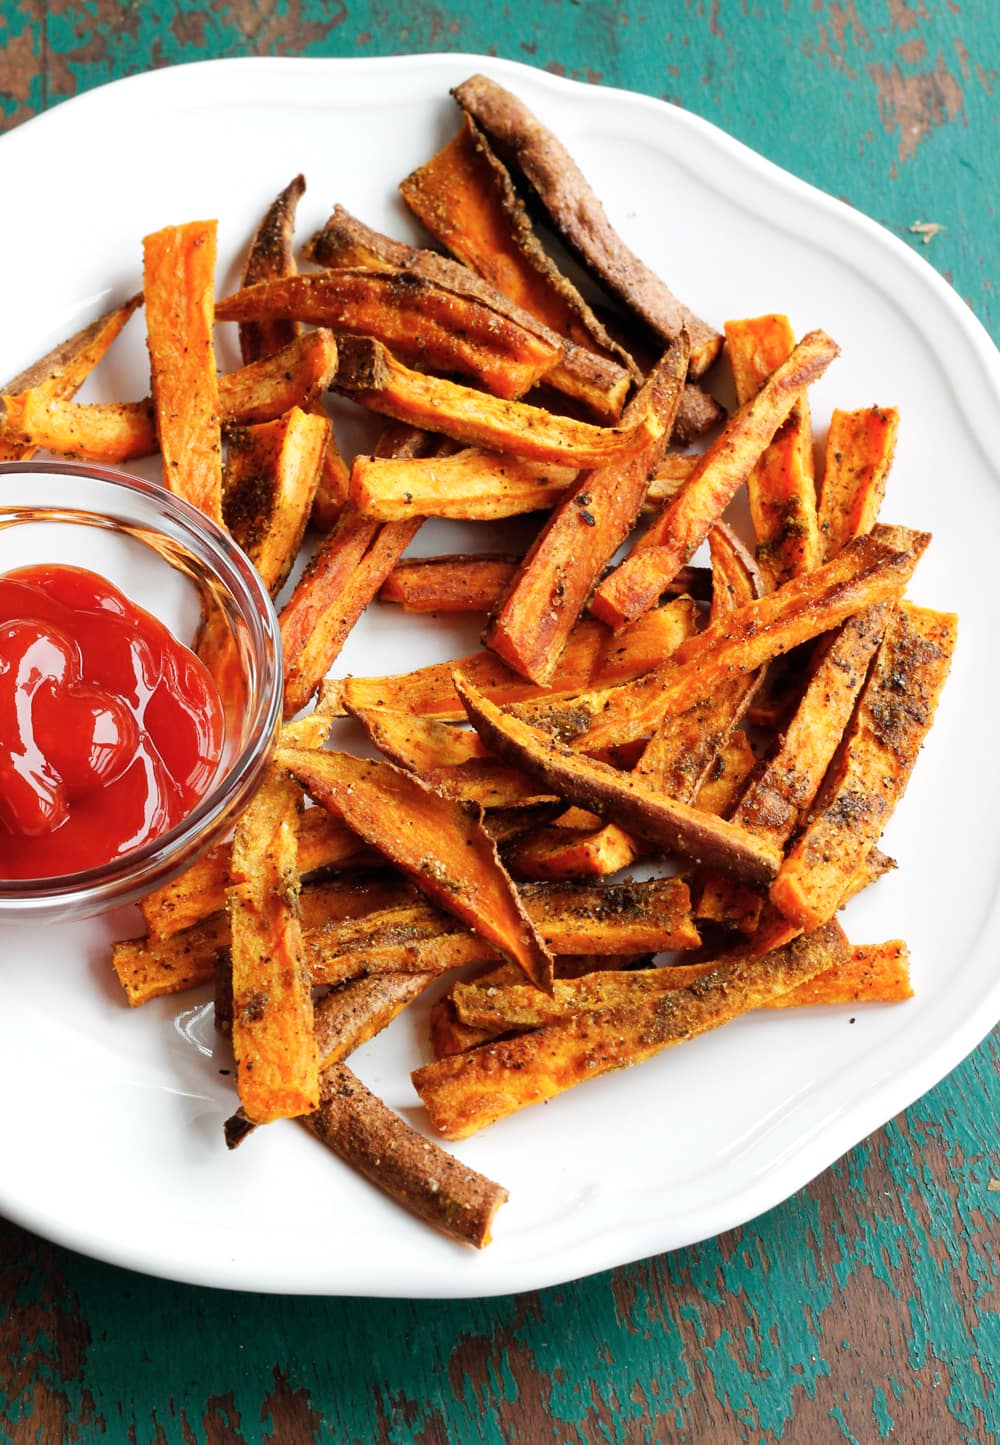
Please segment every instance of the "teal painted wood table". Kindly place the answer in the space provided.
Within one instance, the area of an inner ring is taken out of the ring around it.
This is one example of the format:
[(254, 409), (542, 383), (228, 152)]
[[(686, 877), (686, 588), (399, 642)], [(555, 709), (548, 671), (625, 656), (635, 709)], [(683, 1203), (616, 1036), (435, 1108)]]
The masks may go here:
[[(325, 1299), (229, 1293), (164, 1282), (89, 1260), (0, 1219), (0, 1442), (119, 1441), (147, 1445), (220, 1445), (224, 1442), (641, 1442), (991, 1442), (1000, 1431), (1000, 1149), (997, 1142), (1000, 1054), (995, 1034), (926, 1095), (789, 1200), (753, 1222), (701, 1244), (550, 1289), (480, 1301)], [(119, 77), (198, 59), (251, 55), (356, 56), (458, 51), (507, 57), (596, 85), (624, 87), (667, 100), (709, 119), (773, 161), (874, 218), (937, 268), (999, 341), (997, 203), (1000, 178), (1000, 9), (990, 0), (672, 0), (659, 4), (540, 0), (531, 6), (292, 0), (288, 3), (62, 4), (0, 4), (0, 129), (9, 130), (69, 97)], [(961, 907), (961, 879), (943, 883), (950, 907)], [(17, 225), (19, 212), (8, 195), (5, 224)], [(6, 1109), (31, 1109), (31, 1101), (7, 1098)]]

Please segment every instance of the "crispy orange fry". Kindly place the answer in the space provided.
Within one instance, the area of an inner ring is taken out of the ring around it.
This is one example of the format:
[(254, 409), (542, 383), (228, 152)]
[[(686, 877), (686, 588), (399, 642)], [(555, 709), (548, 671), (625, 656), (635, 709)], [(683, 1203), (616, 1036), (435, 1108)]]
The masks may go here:
[[(300, 173), (279, 194), (263, 216), (251, 241), (241, 279), (244, 288), (278, 277), (293, 275), (298, 271), (294, 256), (294, 229), (297, 206), (306, 189), (305, 178)], [(300, 328), (294, 320), (279, 318), (243, 322), (239, 327), (240, 351), (245, 364), (273, 354), (298, 337)]]
[(212, 331), (217, 222), (207, 221), (166, 228), (144, 238), (144, 288), (153, 395), (165, 484), (221, 524), (222, 470), (219, 396)]
[(833, 916), (863, 853), (875, 845), (905, 787), (933, 717), (938, 697), (947, 675), (956, 639), (957, 621), (952, 615), (933, 612), (900, 602), (887, 628), (845, 739), (803, 832), (795, 841), (771, 889), (771, 902), (787, 919), (805, 929)]
[(543, 689), (516, 675), (490, 652), (481, 652), (444, 664), (435, 664), (408, 674), (374, 678), (350, 678), (328, 682), (321, 691), (319, 706), (332, 715), (340, 715), (349, 708), (386, 707), (449, 720), (464, 720), (465, 715), (451, 679), (456, 669), (495, 700), (504, 703), (536, 699), (539, 707), (547, 707), (553, 697), (576, 694), (589, 685), (608, 685), (642, 675), (665, 659), (691, 633), (695, 609), (689, 598), (680, 598), (653, 611), (617, 636), (612, 636), (600, 623), (584, 620), (574, 629), (562, 657), (558, 675)]
[(624, 427), (651, 413), (660, 430), (623, 463), (615, 462), (585, 473), (555, 508), (487, 626), (483, 641), (517, 672), (542, 685), (552, 680), (568, 638), (604, 567), (632, 529), (648, 486), (649, 479), (665, 449), (672, 430), (689, 358), (689, 347), (686, 333), (666, 354), (622, 416)]
[(750, 959), (711, 971), (688, 986), (632, 1004), (579, 1013), (530, 1033), (437, 1061), (415, 1071), (411, 1078), (435, 1129), (447, 1139), (461, 1139), (529, 1104), (542, 1102), (588, 1078), (645, 1060), (665, 1048), (719, 1026), (802, 983), (847, 957), (848, 946), (837, 924), (832, 924), (763, 958)]
[(257, 569), (273, 597), (277, 595), (289, 575), (305, 531), (319, 479), (331, 427), (327, 418), (305, 412), (296, 406), (277, 421), (231, 431), (227, 438), (223, 514), (230, 532)]
[(450, 291), (431, 280), (415, 274), (386, 275), (364, 268), (340, 269), (276, 278), (249, 287), (216, 303), (216, 319), (244, 321), (288, 317), (344, 333), (376, 338), (402, 359), (436, 370), (464, 375), (498, 396), (513, 398), (525, 394), (551, 367), (559, 354), (558, 338), (543, 338), (535, 327), (531, 332), (475, 298)]
[(894, 454), (899, 422), (897, 409), (874, 407), (850, 412), (834, 410), (828, 434), (824, 472), (819, 504), (819, 526), (826, 558), (832, 557), (854, 536), (869, 531), (878, 516)]
[(387, 763), (359, 759), (347, 754), (281, 750), (279, 760), (314, 798), (404, 871), (422, 891), (521, 967), (530, 980), (543, 988), (551, 985), (551, 955), (537, 934), (497, 856), (496, 848), (477, 822), (459, 803), (438, 796), (411, 775)]
[[(52, 402), (71, 398), (108, 350), (142, 300), (140, 293), (108, 311), (61, 343), (1, 388), (6, 399), (24, 393)], [(0, 463), (30, 458), (35, 448), (33, 444), (9, 440), (0, 433)]]
[(629, 426), (600, 427), (567, 417), (554, 415), (541, 408), (493, 396), (406, 368), (379, 342), (370, 338), (344, 337), (340, 345), (340, 357), (335, 386), (366, 407), (418, 427), (433, 430), (466, 443), (514, 453), (527, 460), (558, 463), (583, 469), (626, 457), (643, 447), (658, 431), (658, 424), (648, 412)]
[(269, 775), (237, 825), (233, 844), (227, 906), (230, 924), (233, 991), (233, 1042), (240, 1102), (249, 1119), (256, 1123), (312, 1112), (319, 1102), (318, 1056), (313, 1031), (313, 1007), (309, 978), (303, 964), (298, 896), (297, 817), (302, 798), (297, 787), (277, 770)]
[(719, 437), (707, 449), (683, 490), (641, 537), (630, 555), (599, 585), (591, 609), (612, 627), (620, 627), (653, 604), (680, 567), (688, 561), (715, 521), (719, 519), (806, 388), (821, 376), (840, 349), (822, 330), (808, 333), (753, 397), (730, 418)]
[(550, 708), (550, 725), (573, 738), (573, 746), (587, 752), (630, 741), (649, 733), (662, 718), (682, 710), (729, 678), (755, 670), (770, 659), (838, 625), (854, 613), (900, 595), (930, 539), (926, 533), (878, 525), (868, 535), (855, 539), (832, 561), (810, 573), (799, 576), (755, 602), (746, 604), (681, 645), (667, 666), (626, 685), (576, 696)]
[(592, 810), (646, 841), (696, 861), (713, 863), (749, 881), (764, 882), (774, 877), (780, 862), (780, 851), (768, 844), (762, 844), (738, 828), (686, 804), (671, 799), (643, 779), (579, 755), (541, 731), (505, 713), (456, 675), (455, 685), (473, 725), (493, 752), (531, 773), (578, 806)]
[(411, 459), (356, 456), (351, 466), (350, 500), (362, 515), (382, 520), (401, 520), (423, 515), (466, 520), (496, 520), (554, 507), (580, 473), (577, 468), (527, 461), (508, 453), (490, 453), (470, 447), (447, 456)]
[[(819, 537), (812, 451), (812, 434), (807, 397), (802, 394), (747, 479), (748, 500), (757, 544), (757, 558), (769, 590), (825, 560)], [(787, 316), (770, 315), (725, 323), (728, 354), (732, 365), (738, 402), (741, 406), (752, 398), (771, 373), (789, 357), (794, 348), (794, 336)]]

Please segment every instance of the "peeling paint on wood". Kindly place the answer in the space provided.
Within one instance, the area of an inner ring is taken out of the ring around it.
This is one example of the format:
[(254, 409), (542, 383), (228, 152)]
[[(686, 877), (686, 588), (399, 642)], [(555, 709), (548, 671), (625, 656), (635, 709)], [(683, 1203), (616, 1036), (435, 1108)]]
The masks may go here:
[[(634, 1442), (900, 1442), (970, 1445), (995, 1439), (1000, 1425), (1000, 1143), (1000, 1042), (994, 1037), (931, 1093), (795, 1197), (752, 1224), (691, 1249), (520, 1298), (452, 1303), (289, 1299), (221, 1294), (137, 1277), (63, 1251), (0, 1221), (0, 1441), (240, 1445), (244, 1442), (489, 1442), (630, 1445)], [(156, 5), (0, 0), (0, 129), (10, 129), (51, 104), (123, 74), (194, 59), (243, 54), (369, 55), (457, 49), (502, 55), (593, 83), (629, 87), (688, 106), (796, 173), (873, 215), (936, 264), (1000, 340), (996, 302), (997, 88), (1000, 71), (1000, 6), (984, 0), (704, 0), (536, 0), (530, 7), (365, 0), (182, 0)]]

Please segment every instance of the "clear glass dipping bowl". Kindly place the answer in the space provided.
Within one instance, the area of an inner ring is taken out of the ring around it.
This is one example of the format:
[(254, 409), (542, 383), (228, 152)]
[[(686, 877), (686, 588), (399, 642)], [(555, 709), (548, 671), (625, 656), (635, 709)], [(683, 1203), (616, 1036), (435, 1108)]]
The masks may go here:
[(0, 881), (0, 924), (51, 922), (91, 916), (132, 901), (168, 881), (227, 833), (255, 790), (274, 745), (281, 719), (282, 657), (277, 619), (267, 591), (251, 563), (226, 533), (196, 509), (158, 484), (131, 477), (109, 468), (72, 463), (28, 461), (0, 464), (0, 573), (32, 563), (63, 563), (84, 567), (107, 578), (190, 647), (211, 628), (214, 645), (203, 657), (216, 677), (225, 705), (225, 737), (215, 780), (193, 811), (169, 832), (103, 866), (72, 875)]

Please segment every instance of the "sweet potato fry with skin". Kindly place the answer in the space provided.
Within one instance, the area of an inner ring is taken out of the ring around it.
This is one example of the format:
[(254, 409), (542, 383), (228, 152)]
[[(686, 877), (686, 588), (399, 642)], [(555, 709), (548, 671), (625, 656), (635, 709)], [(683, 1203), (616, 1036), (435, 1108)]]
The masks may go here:
[(415, 459), (382, 459), (359, 455), (352, 462), (349, 499), (362, 515), (382, 520), (402, 520), (424, 515), (464, 520), (496, 520), (554, 507), (580, 474), (578, 468), (526, 461), (510, 453), (490, 453), (475, 449), (465, 449), (447, 456)]
[[(68, 399), (49, 397), (44, 388), (0, 396), (0, 434), (21, 438), (25, 445), (41, 447), (58, 454), (100, 462), (118, 463), (154, 454), (158, 447), (155, 407), (151, 399), (129, 402), (78, 403)], [(276, 419), (295, 405), (307, 406), (329, 383), (336, 367), (336, 348), (330, 333), (316, 331), (303, 336), (278, 353), (218, 378), (219, 410), (222, 426), (249, 425)]]
[(614, 421), (619, 417), (629, 384), (629, 373), (615, 362), (583, 352), (565, 340), (565, 329), (551, 329), (537, 313), (527, 309), (472, 268), (432, 251), (405, 245), (365, 226), (342, 207), (337, 205), (325, 226), (307, 245), (306, 255), (320, 265), (337, 268), (368, 267), (388, 273), (420, 277), (460, 296), (476, 300), (553, 347), (555, 361), (544, 377), (545, 384), (582, 402), (603, 421)]
[(956, 639), (957, 619), (900, 602), (888, 626), (838, 756), (833, 763), (803, 832), (794, 842), (770, 891), (771, 903), (789, 920), (806, 929), (834, 914), (863, 853), (875, 845), (905, 787), (930, 724), (949, 666)]
[(577, 621), (603, 569), (633, 527), (652, 474), (669, 441), (689, 358), (689, 347), (686, 334), (667, 352), (622, 416), (625, 428), (649, 413), (656, 419), (660, 431), (625, 461), (587, 471), (557, 505), (486, 628), (483, 641), (511, 667), (538, 684), (548, 683), (555, 673), (570, 631)]
[[(294, 255), (294, 230), (297, 205), (306, 189), (305, 178), (300, 173), (279, 194), (263, 216), (251, 241), (241, 279), (242, 288), (246, 288), (272, 279), (297, 274), (297, 267)], [(293, 320), (284, 317), (240, 323), (239, 340), (241, 355), (245, 364), (273, 354), (290, 342), (299, 334), (299, 325)]]
[(659, 428), (648, 413), (630, 427), (616, 426), (603, 427), (552, 414), (539, 407), (491, 396), (438, 377), (427, 376), (403, 366), (381, 343), (370, 338), (346, 337), (341, 339), (335, 388), (368, 408), (413, 425), (436, 431), (465, 443), (515, 453), (525, 459), (584, 468), (627, 457), (644, 445)]
[(233, 989), (233, 1043), (240, 1100), (247, 1117), (257, 1124), (313, 1111), (319, 1102), (318, 1056), (313, 1031), (313, 1007), (309, 978), (303, 964), (300, 920), (298, 907), (297, 820), (302, 799), (297, 787), (277, 770), (269, 775), (237, 825), (233, 843), (227, 906), (230, 924)]
[(552, 132), (548, 131), (521, 101), (488, 78), (476, 74), (451, 92), (484, 133), (503, 162), (514, 160), (518, 176), (524, 176), (558, 234), (593, 275), (666, 346), (686, 329), (692, 340), (692, 375), (700, 375), (714, 360), (722, 344), (719, 334), (679, 302), (663, 281), (629, 249), (611, 225), (602, 206), (565, 147)]
[(767, 661), (836, 626), (856, 612), (901, 595), (930, 536), (902, 528), (876, 526), (870, 534), (854, 540), (833, 561), (744, 606), (681, 645), (666, 666), (626, 685), (579, 695), (549, 709), (549, 726), (572, 739), (574, 747), (588, 752), (634, 740), (652, 731), (663, 717), (677, 713), (731, 677), (756, 670)]
[(696, 466), (686, 486), (641, 537), (630, 555), (600, 585), (591, 604), (594, 614), (617, 629), (654, 603), (679, 568), (686, 563), (728, 506), (807, 387), (819, 378), (840, 350), (822, 330), (808, 333), (753, 397), (737, 410)]
[[(580, 1011), (604, 1009), (684, 988), (719, 967), (714, 961), (699, 964), (667, 966), (634, 972), (605, 971), (555, 982), (552, 998), (517, 982), (491, 983), (487, 980), (456, 983), (449, 996), (457, 1023), (484, 1036), (547, 1026)], [(906, 945), (897, 940), (886, 944), (852, 947), (844, 961), (761, 1005), (769, 1009), (866, 1002), (900, 1002), (912, 997)]]
[(498, 857), (495, 846), (476, 821), (460, 804), (440, 797), (411, 775), (391, 765), (340, 754), (285, 750), (279, 753), (280, 765), (286, 767), (319, 804), (327, 808), (404, 871), (427, 896), (453, 914), (505, 956), (518, 963), (530, 980), (543, 988), (551, 983), (551, 956), (532, 926)]
[(750, 882), (767, 882), (774, 877), (781, 859), (780, 851), (755, 839), (734, 826), (666, 796), (640, 778), (579, 755), (541, 731), (503, 712), (457, 676), (455, 685), (473, 725), (493, 752), (538, 777), (544, 784), (581, 807), (595, 811), (641, 839), (698, 862), (713, 863)]
[(768, 956), (713, 970), (687, 987), (633, 1004), (577, 1014), (542, 1029), (423, 1066), (411, 1078), (435, 1129), (447, 1139), (461, 1139), (529, 1104), (541, 1102), (586, 1079), (645, 1060), (666, 1047), (715, 1028), (785, 992), (848, 957), (848, 945), (836, 924), (832, 924)]
[(827, 558), (835, 556), (850, 538), (870, 530), (878, 516), (894, 454), (900, 416), (895, 408), (873, 407), (849, 412), (834, 410), (827, 439), (823, 479), (819, 502), (819, 527), (824, 553)]
[[(802, 394), (747, 479), (748, 500), (757, 544), (757, 557), (769, 591), (793, 576), (818, 566), (824, 558), (817, 517), (811, 429), (808, 401)], [(738, 402), (741, 406), (751, 400), (770, 374), (787, 359), (794, 349), (794, 335), (786, 315), (768, 315), (726, 323), (727, 349), (733, 371)]]
[(532, 388), (551, 368), (560, 353), (558, 339), (540, 337), (537, 326), (529, 331), (471, 296), (461, 296), (412, 271), (385, 275), (370, 270), (345, 268), (274, 279), (249, 287), (217, 303), (216, 319), (244, 321), (287, 317), (344, 333), (376, 338), (402, 359), (427, 368), (468, 377), (499, 397), (516, 398)]
[(346, 1064), (336, 1064), (323, 1072), (320, 1107), (306, 1122), (311, 1132), (340, 1158), (412, 1214), (449, 1237), (477, 1248), (488, 1246), (495, 1214), (508, 1197), (506, 1190), (470, 1168), (414, 1130), (367, 1089)]
[(289, 575), (309, 519), (331, 426), (326, 418), (294, 408), (277, 421), (231, 431), (227, 437), (223, 515), (232, 536), (249, 557), (273, 597), (277, 595)]
[(221, 524), (222, 466), (219, 395), (212, 335), (217, 224), (212, 221), (169, 227), (143, 238), (144, 288), (153, 395), (165, 484)]
[(363, 728), (374, 745), (391, 761), (405, 769), (422, 775), (443, 767), (455, 767), (473, 760), (482, 760), (490, 756), (477, 733), (468, 729), (455, 727), (441, 721), (387, 708), (351, 708), (349, 712)]
[[(141, 292), (108, 311), (59, 344), (44, 356), (6, 383), (2, 390), (7, 398), (26, 392), (32, 393), (40, 400), (68, 400), (73, 396), (108, 350), (142, 300)], [(0, 433), (0, 463), (28, 459), (36, 449), (31, 444), (9, 441)]]
[(547, 378), (550, 385), (586, 404), (604, 422), (616, 419), (624, 403), (631, 378), (641, 379), (633, 362), (609, 334), (574, 285), (560, 272), (538, 239), (507, 172), (467, 114), (460, 132), (448, 146), (403, 181), (399, 187), (404, 200), (436, 239), (469, 268), (567, 340), (563, 361)]

